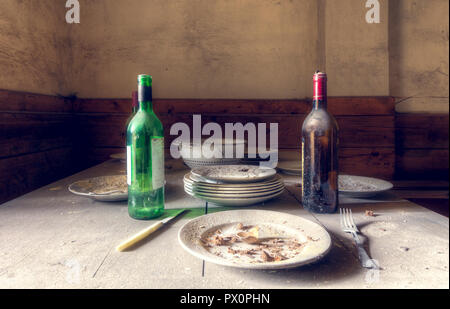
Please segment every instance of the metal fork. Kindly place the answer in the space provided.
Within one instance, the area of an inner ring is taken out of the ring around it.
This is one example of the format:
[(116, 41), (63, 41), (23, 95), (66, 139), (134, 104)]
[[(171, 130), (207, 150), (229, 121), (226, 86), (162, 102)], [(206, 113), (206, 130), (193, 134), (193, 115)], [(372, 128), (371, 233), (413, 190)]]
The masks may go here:
[(352, 213), (351, 209), (345, 209), (340, 208), (340, 221), (341, 227), (343, 231), (352, 235), (357, 247), (360, 261), (363, 267), (373, 269), (379, 269), (379, 268), (375, 261), (370, 258), (367, 253), (363, 245), (363, 242), (358, 235), (359, 231), (355, 223), (354, 222)]

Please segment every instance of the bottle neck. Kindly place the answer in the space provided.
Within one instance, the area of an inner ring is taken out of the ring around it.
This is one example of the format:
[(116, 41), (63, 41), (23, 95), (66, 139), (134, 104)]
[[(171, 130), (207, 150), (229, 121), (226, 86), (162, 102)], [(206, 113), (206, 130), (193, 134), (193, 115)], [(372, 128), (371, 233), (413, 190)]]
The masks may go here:
[(139, 110), (144, 111), (150, 112), (154, 110), (153, 109), (152, 101), (143, 101), (139, 102)]
[(313, 93), (313, 108), (316, 109), (326, 109), (327, 107), (327, 75), (321, 72), (317, 72), (314, 74), (313, 81), (314, 88)]
[(139, 105), (139, 110), (147, 111), (151, 111), (153, 110), (152, 99), (152, 86), (142, 85), (143, 84), (139, 85), (138, 97)]
[(327, 101), (326, 97), (322, 99), (313, 99), (313, 108), (317, 110), (318, 109), (327, 109)]

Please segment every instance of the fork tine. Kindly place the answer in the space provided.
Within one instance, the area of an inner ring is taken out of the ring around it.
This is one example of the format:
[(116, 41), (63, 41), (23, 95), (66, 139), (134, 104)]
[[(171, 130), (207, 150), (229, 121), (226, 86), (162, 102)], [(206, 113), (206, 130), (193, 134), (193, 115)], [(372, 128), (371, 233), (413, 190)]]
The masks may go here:
[(353, 214), (352, 216), (352, 211), (350, 208), (350, 216), (353, 228), (356, 230), (354, 231), (358, 231), (358, 229), (354, 221)]
[(351, 230), (351, 225), (349, 217), (349, 213), (348, 209), (345, 209), (345, 220), (347, 228), (350, 228)]
[(347, 215), (347, 210), (345, 207), (343, 210), (343, 218), (344, 226), (345, 228), (349, 228), (348, 220)]
[(340, 222), (341, 228), (344, 228), (343, 221), (343, 217), (342, 208), (339, 209), (340, 215)]
[(353, 231), (354, 229), (354, 225), (353, 227), (352, 221), (351, 210), (349, 209), (347, 209), (347, 218), (349, 226)]

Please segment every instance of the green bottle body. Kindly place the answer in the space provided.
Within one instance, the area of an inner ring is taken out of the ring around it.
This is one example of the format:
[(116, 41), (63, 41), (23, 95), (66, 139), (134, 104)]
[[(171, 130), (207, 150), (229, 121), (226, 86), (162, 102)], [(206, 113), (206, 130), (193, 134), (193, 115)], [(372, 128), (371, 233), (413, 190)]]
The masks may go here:
[(127, 172), (128, 194), (128, 210), (129, 214), (132, 218), (145, 220), (159, 217), (164, 211), (164, 136), (162, 123), (155, 114), (152, 107), (151, 88), (151, 77), (147, 75), (140, 75), (138, 79), (139, 83), (139, 109), (128, 125), (127, 132)]

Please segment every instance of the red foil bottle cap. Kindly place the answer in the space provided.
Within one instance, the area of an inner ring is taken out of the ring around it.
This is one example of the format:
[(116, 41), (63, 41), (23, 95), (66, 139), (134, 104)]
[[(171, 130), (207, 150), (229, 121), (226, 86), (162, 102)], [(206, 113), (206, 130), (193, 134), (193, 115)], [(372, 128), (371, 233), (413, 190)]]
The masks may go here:
[(132, 107), (137, 107), (139, 106), (138, 99), (138, 93), (137, 91), (133, 91), (132, 94)]
[(314, 90), (313, 93), (313, 99), (316, 100), (321, 100), (326, 98), (327, 94), (327, 77), (326, 73), (318, 71), (314, 74), (313, 79)]

